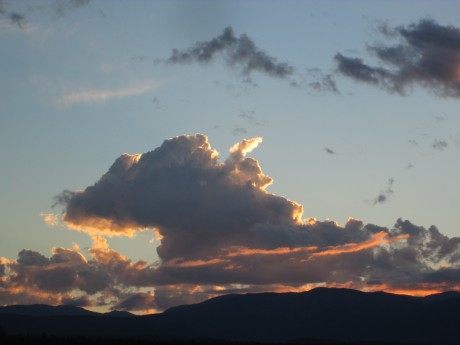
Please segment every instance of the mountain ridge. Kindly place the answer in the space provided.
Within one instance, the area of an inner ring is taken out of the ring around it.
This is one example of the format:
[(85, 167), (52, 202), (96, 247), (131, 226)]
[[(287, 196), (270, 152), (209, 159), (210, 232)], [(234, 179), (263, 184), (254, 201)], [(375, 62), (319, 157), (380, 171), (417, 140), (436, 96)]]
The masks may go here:
[(220, 296), (196, 304), (184, 305), (171, 308), (162, 313), (131, 317), (127, 314), (114, 313), (120, 317), (86, 311), (89, 315), (79, 309), (64, 309), (72, 313), (68, 315), (62, 314), (62, 308), (56, 307), (60, 314), (46, 315), (25, 315), (4, 313), (9, 307), (0, 307), (0, 327), (10, 334), (23, 334), (38, 335), (43, 333), (59, 336), (120, 337), (182, 339), (218, 339), (236, 341), (279, 342), (293, 341), (301, 339), (318, 339), (338, 341), (378, 341), (427, 344), (437, 344), (460, 343), (460, 334), (457, 329), (460, 324), (460, 292), (451, 292), (422, 297), (417, 297), (380, 292), (365, 292), (348, 289), (326, 288), (318, 288), (306, 292), (294, 293), (277, 293), (235, 294)]

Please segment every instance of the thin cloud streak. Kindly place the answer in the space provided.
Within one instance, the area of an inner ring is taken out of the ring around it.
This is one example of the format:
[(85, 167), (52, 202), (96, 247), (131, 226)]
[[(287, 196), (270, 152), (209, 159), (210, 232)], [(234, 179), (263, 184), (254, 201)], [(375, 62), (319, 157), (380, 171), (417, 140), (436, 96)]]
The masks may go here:
[(111, 100), (111, 99), (124, 98), (136, 95), (144, 94), (150, 91), (154, 88), (154, 85), (150, 83), (141, 84), (129, 87), (116, 89), (95, 89), (71, 92), (64, 95), (59, 101), (59, 103), (65, 106), (69, 106), (80, 103), (102, 103)]

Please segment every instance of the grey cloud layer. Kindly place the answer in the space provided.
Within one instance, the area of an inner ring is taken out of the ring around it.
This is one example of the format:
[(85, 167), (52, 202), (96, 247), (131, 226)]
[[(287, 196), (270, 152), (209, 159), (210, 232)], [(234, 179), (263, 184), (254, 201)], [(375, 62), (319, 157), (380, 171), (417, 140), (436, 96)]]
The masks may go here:
[(254, 71), (262, 72), (269, 76), (283, 78), (290, 76), (293, 72), (294, 68), (288, 64), (279, 61), (258, 48), (255, 44), (248, 36), (244, 34), (237, 37), (231, 27), (227, 27), (220, 35), (208, 41), (198, 42), (193, 46), (184, 50), (180, 50), (174, 49), (172, 55), (167, 61), (172, 64), (180, 64), (196, 62), (201, 63), (208, 63), (216, 58), (220, 55), (224, 57), (226, 62), (229, 66), (239, 68), (242, 75), (248, 76)]
[(391, 28), (383, 25), (380, 30), (387, 39), (396, 39), (400, 41), (394, 45), (377, 44), (369, 47), (369, 51), (373, 53), (379, 61), (379, 67), (368, 65), (358, 58), (347, 57), (339, 53), (335, 57), (339, 72), (346, 76), (358, 81), (375, 85), (396, 93), (403, 94), (412, 86), (417, 85), (427, 88), (439, 96), (446, 97), (460, 97), (460, 30), (452, 26), (444, 26), (427, 19), (405, 27)]

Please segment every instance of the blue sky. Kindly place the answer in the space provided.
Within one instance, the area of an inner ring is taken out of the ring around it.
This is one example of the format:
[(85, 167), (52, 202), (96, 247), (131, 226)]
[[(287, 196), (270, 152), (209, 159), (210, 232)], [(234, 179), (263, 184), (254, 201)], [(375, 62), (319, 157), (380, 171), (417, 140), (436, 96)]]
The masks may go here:
[[(145, 153), (159, 147), (165, 140), (179, 135), (203, 133), (224, 162), (232, 145), (245, 139), (263, 136), (263, 143), (249, 155), (258, 161), (264, 173), (275, 180), (267, 191), (304, 205), (303, 218), (329, 219), (344, 225), (350, 217), (391, 229), (399, 217), (425, 229), (434, 224), (447, 237), (459, 236), (457, 210), (460, 200), (458, 188), (460, 141), (459, 98), (436, 95), (436, 89), (416, 82), (408, 85), (403, 95), (351, 78), (338, 70), (336, 54), (359, 58), (371, 66), (385, 66), (370, 50), (370, 46), (395, 42), (398, 38), (385, 37), (379, 29), (383, 24), (391, 28), (408, 27), (425, 19), (447, 27), (458, 27), (460, 4), (456, 1), (113, 1), (4, 1), (0, 2), (0, 41), (2, 47), (0, 121), (0, 179), (0, 256), (14, 261), (23, 248), (49, 256), (52, 247), (71, 248), (77, 242), (83, 254), (93, 243), (88, 233), (69, 230), (60, 218), (58, 226), (51, 227), (42, 220), (45, 214), (60, 215), (65, 205), (52, 206), (62, 190), (82, 190), (96, 182), (122, 153)], [(231, 27), (237, 39), (245, 34), (266, 55), (295, 69), (286, 79), (255, 70), (243, 76), (241, 66), (228, 64), (225, 55), (219, 54), (208, 62), (170, 63), (173, 49), (185, 51), (197, 42), (207, 42), (220, 35), (226, 27)], [(134, 261), (142, 259), (150, 263), (160, 260), (155, 250), (159, 242), (150, 231), (139, 233), (135, 238), (115, 237), (107, 239), (111, 248)], [(337, 90), (313, 86), (328, 76), (332, 79)]]

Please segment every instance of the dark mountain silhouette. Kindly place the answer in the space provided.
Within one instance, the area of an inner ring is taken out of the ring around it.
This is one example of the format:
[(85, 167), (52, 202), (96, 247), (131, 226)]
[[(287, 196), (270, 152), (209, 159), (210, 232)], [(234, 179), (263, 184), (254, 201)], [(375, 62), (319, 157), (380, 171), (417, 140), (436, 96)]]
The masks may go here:
[(39, 316), (71, 316), (69, 315), (77, 316), (89, 316), (91, 315), (96, 316), (101, 314), (94, 312), (78, 307), (64, 305), (58, 306), (54, 306), (39, 304), (34, 304), (32, 305), (15, 305), (0, 307), (0, 314), (12, 314), (16, 315)]
[(394, 342), (424, 344), (460, 344), (460, 292), (452, 292), (420, 298), (379, 292), (369, 293), (346, 289), (319, 288), (303, 293), (269, 293), (220, 296), (198, 304), (181, 306), (170, 309), (161, 314), (131, 317), (112, 317), (112, 313), (104, 314), (93, 313), (76, 315), (75, 310), (69, 309), (69, 314), (50, 314), (49, 310), (40, 317), (38, 313), (7, 313), (12, 307), (0, 308), (0, 327), (10, 334), (73, 336), (126, 337), (184, 340), (189, 339), (218, 339), (240, 341), (274, 342), (323, 340), (347, 342), (372, 341), (377, 342)]
[(33, 304), (31, 305), (15, 305), (0, 307), (0, 314), (20, 315), (27, 316), (96, 316), (119, 317), (134, 317), (135, 315), (129, 312), (125, 311), (114, 310), (106, 313), (99, 313), (90, 311), (80, 307), (64, 305), (57, 306), (53, 306), (41, 304)]
[(101, 315), (103, 315), (109, 317), (133, 317), (137, 316), (129, 312), (125, 311), (113, 310), (115, 311), (108, 312)]

